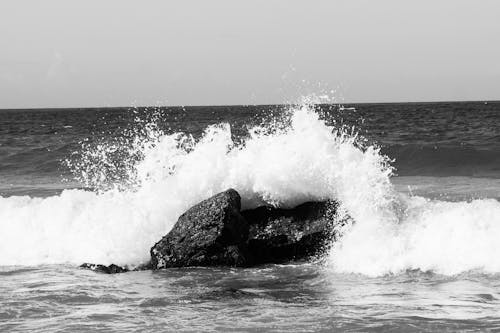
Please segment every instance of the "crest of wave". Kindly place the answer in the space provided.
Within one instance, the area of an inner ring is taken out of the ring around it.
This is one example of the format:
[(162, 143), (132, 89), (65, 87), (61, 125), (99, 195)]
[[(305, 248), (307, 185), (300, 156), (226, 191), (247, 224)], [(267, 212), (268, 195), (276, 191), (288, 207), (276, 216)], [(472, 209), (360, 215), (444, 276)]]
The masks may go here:
[[(398, 201), (392, 202), (392, 218), (384, 219), (382, 214), (375, 214), (356, 221), (350, 230), (346, 231), (340, 242), (334, 245), (329, 264), (335, 272), (358, 273), (373, 276), (399, 273), (406, 270), (428, 271), (448, 275), (453, 275), (465, 272), (500, 273), (500, 264), (497, 259), (500, 254), (500, 202), (494, 199), (479, 199), (468, 202), (450, 202), (429, 200), (421, 197), (409, 197), (401, 196)], [(390, 212), (391, 209), (383, 209)], [(391, 217), (391, 213), (385, 215)]]
[[(249, 129), (249, 135), (239, 146), (232, 142), (229, 124), (219, 124), (208, 127), (200, 140), (194, 140), (191, 136), (180, 133), (165, 135), (153, 129), (146, 137), (128, 146), (134, 158), (125, 168), (127, 186), (106, 186), (99, 191), (67, 190), (60, 195), (47, 198), (13, 197), (0, 199), (0, 265), (29, 265), (51, 263), (74, 263), (91, 262), (136, 265), (148, 259), (150, 246), (170, 230), (180, 214), (201, 200), (230, 187), (235, 188), (241, 195), (244, 208), (254, 207), (264, 202), (282, 206), (293, 206), (305, 201), (331, 199), (339, 200), (354, 219), (362, 221), (377, 216), (381, 219), (391, 212), (385, 208), (394, 199), (389, 179), (391, 171), (386, 159), (373, 147), (363, 147), (355, 136), (326, 125), (315, 110), (314, 103), (308, 100), (299, 105), (290, 107), (281, 120)], [(87, 172), (84, 176), (94, 185), (108, 177), (83, 164), (79, 163), (77, 169)], [(108, 147), (88, 153), (94, 155), (86, 161), (91, 165), (109, 158)]]

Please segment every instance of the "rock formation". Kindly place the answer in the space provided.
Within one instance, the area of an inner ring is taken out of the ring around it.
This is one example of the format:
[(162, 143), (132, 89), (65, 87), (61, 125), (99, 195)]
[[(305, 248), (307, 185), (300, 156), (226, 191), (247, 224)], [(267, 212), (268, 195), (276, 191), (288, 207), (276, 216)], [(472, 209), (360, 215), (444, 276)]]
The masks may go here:
[(151, 263), (153, 269), (190, 266), (248, 266), (266, 263), (275, 263), (304, 258), (321, 253), (329, 243), (333, 236), (333, 227), (331, 218), (337, 205), (327, 202), (308, 202), (291, 209), (284, 209), (265, 206), (240, 212), (241, 200), (239, 195), (235, 190), (231, 189), (214, 196), (194, 206), (181, 216), (170, 232), (151, 248)]
[(85, 263), (81, 265), (80, 264), (80, 268), (90, 269), (90, 270), (101, 273), (109, 274), (122, 273), (130, 271), (128, 270), (130, 269), (113, 264), (107, 266), (99, 264), (95, 264)]
[(246, 245), (246, 240), (248, 236), (248, 225), (245, 219), (240, 215), (241, 198), (235, 190), (230, 189), (214, 196), (192, 207), (181, 216), (170, 232), (151, 248), (151, 262), (153, 269), (173, 267), (196, 266), (244, 266), (249, 260)]
[[(181, 215), (171, 231), (150, 249), (151, 262), (140, 266), (133, 270), (160, 269), (174, 267), (203, 266), (236, 266), (240, 267), (271, 263), (280, 263), (292, 260), (302, 259), (321, 254), (336, 237), (334, 221), (337, 205), (332, 202), (306, 202), (294, 208), (287, 209), (264, 206), (249, 210), (241, 211), (241, 197), (235, 190), (229, 189), (197, 204)], [(107, 266), (90, 264), (83, 264), (81, 267), (104, 273), (114, 273), (127, 272), (127, 268), (114, 265)]]
[(336, 207), (333, 203), (325, 202), (307, 202), (292, 209), (283, 209), (264, 206), (251, 210), (243, 211), (242, 214), (249, 223), (248, 249), (257, 263), (277, 263), (297, 259), (301, 259), (322, 253), (329, 244), (333, 236), (333, 223), (331, 219)]

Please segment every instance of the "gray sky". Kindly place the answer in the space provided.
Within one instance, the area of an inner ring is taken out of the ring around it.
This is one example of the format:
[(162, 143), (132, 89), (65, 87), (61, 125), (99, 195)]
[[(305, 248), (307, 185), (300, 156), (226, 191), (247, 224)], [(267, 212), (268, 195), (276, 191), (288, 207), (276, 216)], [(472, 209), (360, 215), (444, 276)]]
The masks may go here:
[(334, 89), (340, 101), (353, 102), (463, 100), (500, 99), (500, 0), (331, 0), (327, 1), (263, 0), (199, 0), (154, 1), (106, 0), (0, 0), (0, 108), (99, 106), (252, 104), (292, 102), (300, 95)]

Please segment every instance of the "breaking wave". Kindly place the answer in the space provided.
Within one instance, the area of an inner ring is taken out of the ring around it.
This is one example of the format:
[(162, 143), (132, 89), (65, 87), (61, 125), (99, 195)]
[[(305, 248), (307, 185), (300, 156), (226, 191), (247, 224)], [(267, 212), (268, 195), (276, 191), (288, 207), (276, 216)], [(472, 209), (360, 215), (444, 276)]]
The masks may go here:
[(208, 127), (200, 139), (181, 133), (166, 134), (150, 123), (141, 127), (140, 135), (94, 145), (83, 145), (83, 150), (66, 162), (75, 171), (80, 181), (96, 190), (65, 190), (60, 195), (44, 198), (16, 197), (0, 198), (0, 265), (27, 265), (92, 262), (106, 264), (137, 265), (148, 260), (150, 247), (170, 230), (179, 215), (192, 205), (216, 193), (231, 187), (241, 194), (243, 208), (250, 208), (266, 203), (278, 206), (290, 207), (306, 201), (332, 199), (341, 202), (341, 211), (349, 215), (355, 222), (345, 230), (341, 241), (334, 245), (327, 264), (333, 271), (374, 275), (396, 273), (409, 269), (429, 270), (444, 274), (455, 274), (466, 271), (500, 272), (500, 263), (496, 259), (500, 253), (500, 203), (493, 199), (458, 202), (432, 201), (421, 197), (404, 195), (397, 192), (391, 183), (392, 168), (389, 159), (381, 154), (378, 147), (367, 145), (350, 130), (326, 124), (311, 102), (289, 108), (278, 120), (248, 129), (248, 137), (237, 143), (233, 141), (229, 124), (218, 124)]

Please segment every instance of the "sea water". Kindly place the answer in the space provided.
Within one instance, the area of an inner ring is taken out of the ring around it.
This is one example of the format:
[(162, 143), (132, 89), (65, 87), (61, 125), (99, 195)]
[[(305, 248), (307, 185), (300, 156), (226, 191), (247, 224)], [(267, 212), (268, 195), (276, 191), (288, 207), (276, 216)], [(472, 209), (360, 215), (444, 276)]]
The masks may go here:
[[(0, 331), (260, 331), (326, 331), (330, 330), (361, 331), (483, 330), (500, 328), (500, 201), (500, 102), (332, 105), (317, 104), (309, 99), (296, 105), (163, 108), (140, 108), (32, 110), (0, 110)], [(353, 220), (342, 230), (343, 236), (323, 259), (251, 268), (192, 268), (105, 275), (77, 268), (83, 262), (136, 266), (148, 260), (149, 248), (172, 228), (179, 215), (192, 205), (231, 186), (241, 194), (244, 209), (266, 204), (289, 208), (306, 201), (331, 199), (340, 202), (340, 212)]]

